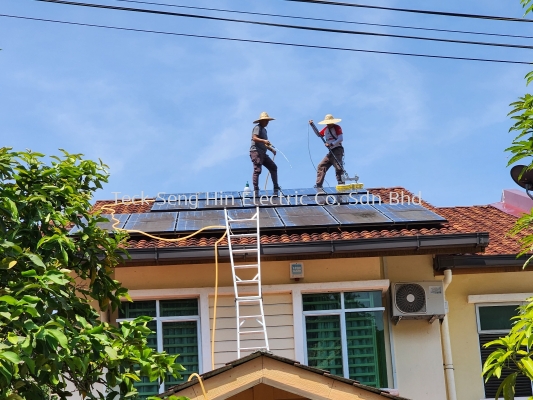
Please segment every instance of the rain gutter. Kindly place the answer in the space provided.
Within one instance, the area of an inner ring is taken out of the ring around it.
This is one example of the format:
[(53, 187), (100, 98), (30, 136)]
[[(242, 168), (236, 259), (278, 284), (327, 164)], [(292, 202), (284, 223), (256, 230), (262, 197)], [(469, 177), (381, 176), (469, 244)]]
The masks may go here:
[[(489, 244), (489, 233), (471, 233), (469, 234), (430, 235), (422, 235), (386, 238), (374, 238), (345, 240), (264, 244), (260, 247), (263, 256), (279, 256), (344, 253), (353, 252), (402, 251), (411, 251), (415, 254), (421, 250), (451, 248), (449, 249), (467, 248), (471, 251), (482, 251)], [(213, 259), (213, 246), (189, 247), (128, 249), (132, 261), (158, 261), (180, 259), (184, 260), (201, 259)], [(229, 252), (227, 246), (219, 247), (219, 257), (229, 257)], [(252, 250), (255, 246), (241, 246), (239, 248), (244, 250), (248, 247)], [(250, 255), (254, 255), (251, 250)]]

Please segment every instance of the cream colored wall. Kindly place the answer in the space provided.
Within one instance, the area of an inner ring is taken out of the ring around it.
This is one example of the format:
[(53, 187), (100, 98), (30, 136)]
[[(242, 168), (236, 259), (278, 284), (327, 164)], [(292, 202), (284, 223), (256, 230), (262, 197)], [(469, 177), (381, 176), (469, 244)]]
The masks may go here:
[[(264, 294), (263, 299), (266, 324), (270, 350), (273, 354), (295, 360), (292, 301), (292, 297), (290, 293), (285, 294)], [(234, 296), (221, 296), (218, 298), (215, 343), (215, 368), (218, 368), (237, 358), (236, 329), (236, 313)], [(263, 346), (264, 342), (259, 335), (250, 335), (248, 340), (244, 340), (240, 345), (243, 347)], [(210, 323), (212, 335), (212, 326), (214, 298), (210, 298)], [(251, 353), (241, 353), (241, 357)], [(251, 315), (255, 315), (254, 311), (250, 310)], [(241, 310), (242, 313), (249, 313)]]
[[(392, 329), (397, 385), (401, 396), (414, 400), (446, 400), (446, 392), (441, 345), (440, 326), (437, 321), (431, 324), (423, 320), (403, 320), (396, 325), (392, 325)], [(434, 277), (432, 256), (412, 256), (384, 257), (383, 263), (384, 277), (390, 279), (391, 283), (398, 282), (428, 281), (442, 279)]]
[(481, 374), (482, 370), (480, 358), (476, 317), (475, 304), (468, 304), (468, 295), (504, 294), (509, 293), (531, 293), (533, 285), (533, 271), (525, 271), (523, 272), (489, 273), (483, 274), (455, 274), (451, 283), (447, 290), (446, 295), (450, 311), (448, 315), (449, 321), (453, 360), (455, 368), (455, 377), (458, 399), (465, 400), (479, 400), (484, 398), (482, 379)]
[[(403, 321), (398, 325), (392, 327), (394, 354), (397, 384), (401, 395), (414, 400), (428, 399), (445, 400), (445, 390), (439, 325), (435, 323), (431, 325), (424, 321)], [(317, 283), (370, 280), (388, 278), (391, 282), (431, 280), (438, 279), (434, 277), (431, 256), (399, 256), (385, 258), (382, 265), (380, 258), (375, 257), (351, 259), (324, 259), (303, 261), (305, 278), (300, 283)], [(117, 269), (116, 278), (130, 289), (210, 288), (214, 286), (215, 264), (192, 264), (190, 265), (134, 267)], [(271, 348), (275, 354), (293, 359), (296, 358), (294, 351), (292, 301), (290, 293), (265, 295), (265, 311)], [(219, 300), (215, 353), (216, 368), (236, 358), (235, 306), (232, 296), (221, 296)], [(262, 277), (263, 285), (279, 285), (295, 283), (289, 279), (289, 265), (291, 261), (268, 261), (262, 263)], [(219, 265), (219, 287), (233, 286), (230, 265), (225, 263)], [(210, 296), (210, 318), (212, 322), (213, 298)], [(388, 385), (392, 387), (392, 380)]]
[[(115, 279), (120, 281), (129, 289), (197, 288), (204, 287), (213, 287), (215, 283), (215, 264), (197, 264), (141, 267), (125, 267), (116, 269)], [(308, 260), (303, 261), (305, 277), (299, 282), (306, 283), (335, 282), (346, 281), (380, 279), (380, 259), (376, 257), (369, 258), (347, 259), (330, 259)], [(267, 261), (261, 263), (262, 269), (262, 285), (277, 284), (285, 284), (294, 283), (289, 276), (289, 265), (291, 261)], [(224, 263), (219, 265), (219, 286), (233, 286), (230, 264)]]

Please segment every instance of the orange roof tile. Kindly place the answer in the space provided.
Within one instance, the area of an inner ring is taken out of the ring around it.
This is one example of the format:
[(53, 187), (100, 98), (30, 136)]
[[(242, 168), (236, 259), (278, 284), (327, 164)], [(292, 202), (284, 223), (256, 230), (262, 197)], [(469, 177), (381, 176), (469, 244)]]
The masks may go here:
[[(490, 242), (484, 253), (488, 255), (515, 254), (519, 252), (520, 248), (516, 237), (510, 237), (507, 233), (513, 226), (517, 218), (489, 205), (485, 206), (436, 207), (422, 200), (422, 205), (447, 219), (447, 223), (442, 224), (438, 227), (427, 227), (407, 229), (387, 229), (359, 230), (355, 227), (347, 228), (339, 228), (335, 231), (329, 231), (318, 232), (314, 228), (311, 232), (295, 233), (265, 234), (261, 235), (261, 243), (266, 244), (348, 240), (374, 238), (385, 238), (422, 235), (423, 236), (486, 232), (490, 234)], [(129, 249), (187, 247), (212, 247), (219, 238), (211, 234), (200, 235), (178, 242), (169, 242), (147, 238), (132, 237), (129, 241)], [(98, 210), (104, 206), (112, 206), (116, 213), (142, 213), (150, 211), (152, 204), (117, 204), (113, 201), (97, 201), (93, 210)], [(403, 194), (413, 197), (412, 193), (401, 187), (383, 188), (367, 189), (370, 193), (376, 196), (380, 196), (383, 203), (389, 203), (389, 193)], [(255, 238), (241, 238), (239, 244), (255, 244)], [(219, 245), (223, 246), (228, 244), (225, 238)]]

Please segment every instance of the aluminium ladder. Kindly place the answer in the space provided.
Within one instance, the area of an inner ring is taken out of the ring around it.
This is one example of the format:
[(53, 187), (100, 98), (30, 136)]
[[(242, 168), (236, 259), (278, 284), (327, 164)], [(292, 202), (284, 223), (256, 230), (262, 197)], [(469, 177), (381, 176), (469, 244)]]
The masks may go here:
[[(256, 213), (250, 218), (242, 218), (236, 219), (229, 216), (226, 208), (225, 215), (228, 245), (234, 285), (237, 325), (237, 346), (238, 358), (242, 357), (241, 352), (250, 352), (261, 349), (269, 351), (269, 347), (264, 312), (261, 285), (260, 248), (259, 209), (256, 206)], [(244, 245), (231, 243), (236, 239), (256, 237), (256, 244), (254, 248), (249, 247), (245, 248)], [(237, 225), (241, 228), (255, 228), (255, 233), (234, 233), (232, 229), (237, 229)], [(245, 261), (247, 253), (256, 257), (256, 262)], [(246, 347), (242, 347), (242, 341), (250, 341), (253, 345)], [(245, 256), (244, 261), (236, 261), (234, 257)]]

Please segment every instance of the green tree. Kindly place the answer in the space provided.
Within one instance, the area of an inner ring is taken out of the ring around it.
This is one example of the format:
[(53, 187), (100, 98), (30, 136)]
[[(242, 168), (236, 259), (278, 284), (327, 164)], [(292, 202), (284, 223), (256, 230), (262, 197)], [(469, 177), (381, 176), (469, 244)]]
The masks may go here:
[[(519, 315), (514, 318), (514, 323), (508, 335), (499, 339), (486, 344), (486, 346), (498, 346), (498, 349), (491, 353), (484, 364), (483, 373), (487, 380), (492, 376), (500, 377), (502, 370), (507, 369), (513, 371), (500, 384), (496, 397), (503, 395), (505, 400), (514, 400), (517, 375), (523, 375), (533, 381), (533, 299), (528, 299), (529, 303), (519, 308)], [(513, 155), (507, 165), (511, 165), (520, 160), (533, 156), (533, 95), (526, 94), (511, 105), (512, 109), (510, 113), (515, 124), (510, 128), (510, 132), (515, 132), (517, 135), (512, 142), (512, 146), (505, 150)], [(510, 234), (527, 233), (522, 235), (520, 242), (522, 247), (520, 255), (533, 253), (533, 235), (530, 230), (533, 225), (533, 209), (532, 213), (520, 217)], [(533, 0), (520, 0), (526, 15), (533, 11)], [(524, 77), (528, 86), (533, 80), (533, 70)], [(530, 161), (527, 170), (533, 169), (533, 161)], [(530, 263), (533, 257), (530, 257), (525, 264), (524, 269)]]
[[(105, 221), (99, 214), (90, 212), (92, 194), (109, 178), (104, 164), (82, 159), (82, 155), (64, 153), (59, 157), (51, 157), (48, 162), (43, 154), (31, 152), (15, 152), (8, 148), (0, 148), (0, 399), (20, 400), (65, 399), (70, 395), (67, 389), (68, 383), (88, 399), (122, 399), (136, 396), (134, 385), (144, 375), (151, 380), (164, 379), (167, 374), (178, 376), (183, 367), (175, 362), (176, 356), (155, 352), (147, 346), (147, 337), (151, 331), (147, 327), (148, 317), (142, 317), (116, 326), (100, 321), (99, 311), (115, 310), (124, 298), (128, 299), (127, 289), (111, 277), (114, 267), (127, 255), (124, 249), (127, 235), (120, 232), (110, 235), (96, 224)], [(69, 230), (74, 224), (80, 227), (77, 234), (69, 236)]]

